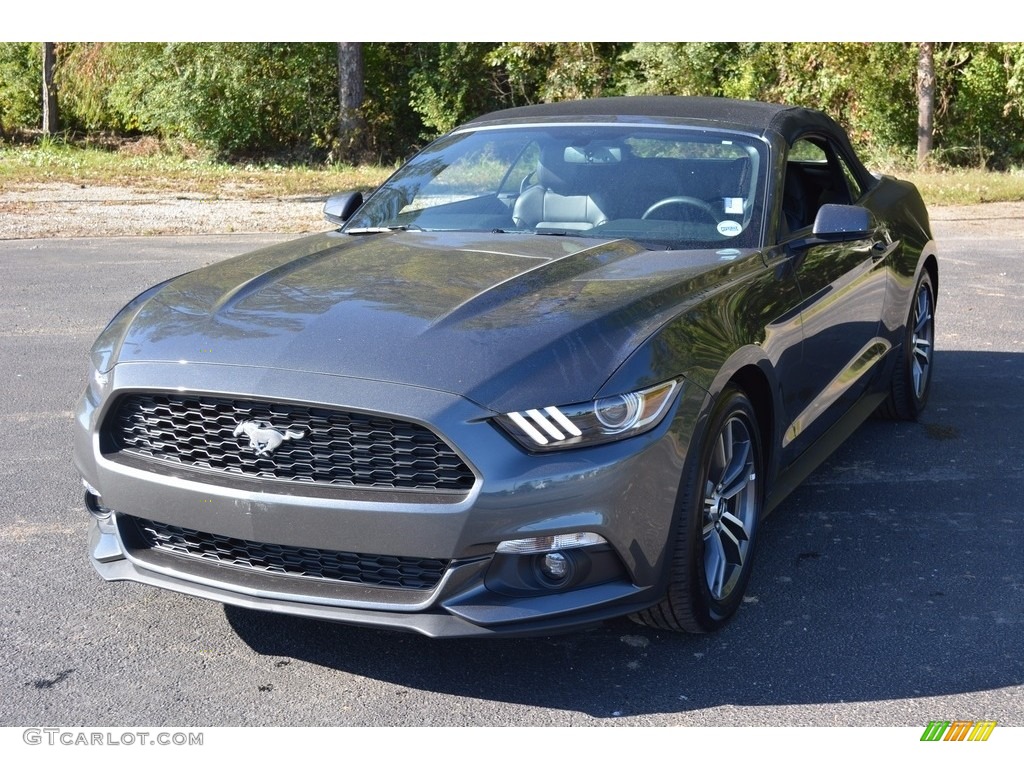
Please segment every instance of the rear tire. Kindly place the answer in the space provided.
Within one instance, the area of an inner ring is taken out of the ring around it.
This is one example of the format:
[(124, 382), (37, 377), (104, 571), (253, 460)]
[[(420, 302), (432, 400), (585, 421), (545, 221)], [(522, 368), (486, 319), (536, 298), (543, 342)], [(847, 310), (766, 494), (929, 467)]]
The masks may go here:
[(900, 358), (894, 369), (888, 397), (878, 409), (878, 413), (885, 418), (896, 420), (916, 420), (923, 411), (927, 403), (933, 370), (935, 329), (934, 325), (935, 297), (931, 277), (925, 270), (919, 279), (907, 320), (903, 347)]
[(757, 531), (763, 507), (763, 467), (760, 434), (754, 409), (746, 395), (739, 388), (729, 387), (720, 396), (701, 441), (693, 446), (684, 487), (667, 593), (660, 603), (633, 616), (638, 622), (658, 628), (699, 633), (717, 630), (729, 620), (740, 606), (751, 572)]

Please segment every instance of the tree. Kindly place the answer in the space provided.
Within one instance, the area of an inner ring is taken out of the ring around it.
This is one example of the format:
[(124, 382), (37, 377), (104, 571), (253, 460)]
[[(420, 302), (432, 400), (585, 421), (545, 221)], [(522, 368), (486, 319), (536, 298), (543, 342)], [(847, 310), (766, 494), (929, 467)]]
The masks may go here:
[(43, 47), (42, 110), (42, 128), (44, 135), (51, 135), (56, 133), (58, 129), (58, 117), (57, 94), (53, 76), (55, 60), (55, 44), (51, 42), (44, 42)]
[(450, 130), (464, 121), (497, 108), (512, 105), (502, 101), (501, 90), (494, 85), (495, 70), (488, 60), (496, 44), (475, 42), (420, 43), (417, 47), (417, 63), (409, 75), (410, 94), (409, 102), (427, 129), (422, 135), (421, 139), (431, 139)]
[(24, 42), (12, 43), (0, 42), (0, 137), (8, 132), (14, 133), (27, 128), (38, 128), (41, 123), (40, 87), (42, 63), (41, 44)]
[(628, 48), (628, 44), (617, 43), (567, 42), (550, 43), (542, 42), (508, 42), (500, 44), (484, 60), (490, 65), (492, 81), (505, 105), (578, 99), (618, 94), (615, 82), (621, 68), (619, 60), (620, 53)]
[(918, 106), (917, 165), (920, 169), (925, 166), (933, 148), (935, 105), (935, 75), (934, 44), (930, 42), (923, 42), (918, 44), (917, 90)]
[(361, 110), (364, 100), (364, 83), (362, 43), (337, 42), (339, 114), (338, 137), (339, 159), (355, 162), (359, 160), (365, 146), (365, 121)]

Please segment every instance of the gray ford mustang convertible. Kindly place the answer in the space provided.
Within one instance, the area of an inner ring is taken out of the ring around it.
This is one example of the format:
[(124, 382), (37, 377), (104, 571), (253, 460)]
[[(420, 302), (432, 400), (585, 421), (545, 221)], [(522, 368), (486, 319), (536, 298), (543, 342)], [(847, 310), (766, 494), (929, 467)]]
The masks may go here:
[(341, 228), (245, 255), (177, 277), (140, 294), (113, 319), (92, 348), (93, 374), (77, 410), (75, 454), (92, 520), (88, 544), (95, 568), (107, 580), (131, 580), (254, 609), (446, 636), (541, 634), (627, 614), (654, 627), (701, 632), (719, 628), (742, 604), (763, 517), (871, 413), (913, 420), (927, 403), (932, 368), (938, 261), (925, 206), (913, 185), (866, 171), (841, 128), (817, 111), (761, 103), (698, 98), (651, 97), (589, 100), (507, 110), (477, 118), (428, 146), (364, 201), (359, 192), (332, 197), (324, 214)]

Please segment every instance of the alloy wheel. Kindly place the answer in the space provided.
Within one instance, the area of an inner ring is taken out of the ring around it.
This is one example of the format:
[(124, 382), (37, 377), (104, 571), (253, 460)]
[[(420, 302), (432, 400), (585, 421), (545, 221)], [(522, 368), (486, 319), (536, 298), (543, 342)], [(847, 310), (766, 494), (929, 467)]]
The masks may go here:
[(703, 528), (705, 577), (710, 594), (718, 602), (728, 598), (739, 581), (750, 552), (753, 529), (757, 521), (757, 478), (751, 428), (747, 421), (739, 415), (733, 415), (724, 424), (713, 447), (705, 483)]

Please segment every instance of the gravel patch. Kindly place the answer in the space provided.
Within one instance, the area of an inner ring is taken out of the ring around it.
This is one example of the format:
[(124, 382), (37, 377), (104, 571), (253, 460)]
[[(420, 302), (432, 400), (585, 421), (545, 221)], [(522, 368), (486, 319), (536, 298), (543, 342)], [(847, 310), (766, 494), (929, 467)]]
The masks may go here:
[(1024, 235), (1024, 202), (1001, 202), (964, 206), (932, 206), (929, 210), (931, 224), (956, 223), (959, 236), (998, 237)]
[(305, 197), (293, 198), (233, 199), (190, 194), (175, 195), (162, 192), (142, 192), (120, 187), (91, 187), (62, 183), (37, 185), (10, 190), (0, 189), (0, 239), (17, 239), (212, 234), (253, 233), (310, 233), (332, 229), (322, 216), (323, 198)]

